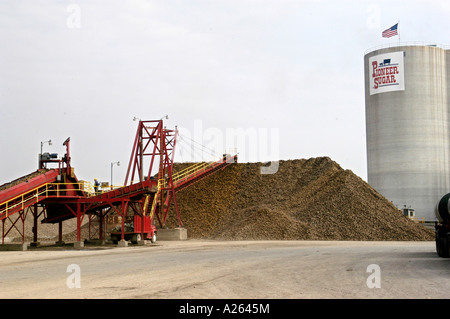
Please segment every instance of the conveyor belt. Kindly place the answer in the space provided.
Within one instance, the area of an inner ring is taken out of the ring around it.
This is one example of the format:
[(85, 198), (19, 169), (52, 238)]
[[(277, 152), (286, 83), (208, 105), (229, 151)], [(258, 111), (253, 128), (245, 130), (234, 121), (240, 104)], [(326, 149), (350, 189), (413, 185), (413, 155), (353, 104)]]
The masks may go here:
[(49, 170), (47, 169), (40, 169), (36, 171), (24, 176), (14, 180), (10, 182), (8, 182), (2, 185), (0, 185), (0, 193), (5, 190), (12, 187), (24, 182), (25, 182), (35, 177), (45, 173)]
[(9, 183), (9, 187), (4, 187), (2, 191), (0, 191), (0, 219), (3, 219), (29, 206), (38, 202), (44, 198), (39, 195), (45, 185), (55, 182), (60, 171), (56, 169), (52, 169), (38, 174), (32, 173), (18, 179), (13, 182)]

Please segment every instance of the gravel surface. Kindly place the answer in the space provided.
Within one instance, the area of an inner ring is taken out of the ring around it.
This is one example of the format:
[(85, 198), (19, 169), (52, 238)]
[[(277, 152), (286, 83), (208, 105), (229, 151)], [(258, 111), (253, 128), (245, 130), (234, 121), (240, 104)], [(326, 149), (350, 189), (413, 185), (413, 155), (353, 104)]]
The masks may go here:
[[(111, 249), (87, 246), (84, 250), (45, 250), (41, 248), (24, 252), (1, 252), (0, 298), (50, 298), (179, 299), (251, 299), (255, 298), (292, 299), (325, 298), (341, 299), (424, 298), (448, 298), (450, 279), (449, 260), (436, 256), (433, 242), (384, 241), (380, 242), (370, 241), (230, 241), (189, 240), (181, 242), (162, 242), (155, 244)], [(73, 275), (79, 274), (78, 281)], [(174, 309), (166, 309), (168, 313)]]

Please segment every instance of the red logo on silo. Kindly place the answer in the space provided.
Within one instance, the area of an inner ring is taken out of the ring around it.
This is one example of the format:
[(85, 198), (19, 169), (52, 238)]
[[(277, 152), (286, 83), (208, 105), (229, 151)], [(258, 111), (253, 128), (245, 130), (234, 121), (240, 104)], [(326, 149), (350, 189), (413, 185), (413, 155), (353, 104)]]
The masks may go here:
[(373, 88), (376, 89), (380, 87), (390, 86), (399, 84), (396, 78), (396, 75), (399, 74), (398, 65), (397, 63), (391, 65), (391, 59), (384, 59), (383, 62), (379, 63), (376, 61), (372, 61), (372, 76), (374, 85)]

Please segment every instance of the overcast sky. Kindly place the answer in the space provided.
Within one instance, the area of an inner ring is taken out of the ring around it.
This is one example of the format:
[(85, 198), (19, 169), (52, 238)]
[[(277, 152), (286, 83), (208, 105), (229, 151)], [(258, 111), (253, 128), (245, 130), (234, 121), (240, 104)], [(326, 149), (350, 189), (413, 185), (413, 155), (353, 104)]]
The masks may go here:
[(375, 46), (399, 42), (398, 37), (387, 39), (381, 37), (381, 32), (399, 21), (400, 42), (417, 41), (446, 45), (450, 44), (450, 5), (448, 1), (407, 1), (211, 0), (207, 1), (97, 0), (0, 0), (0, 185), (37, 170), (41, 141), (52, 140), (52, 145), (44, 144), (44, 152), (64, 154), (63, 142), (70, 136), (72, 164), (79, 179), (110, 181), (111, 162), (120, 161), (121, 166), (114, 166), (114, 185), (123, 183), (138, 122), (132, 119), (153, 120), (168, 115), (164, 123), (169, 128), (177, 127), (183, 132), (175, 161), (208, 160), (215, 156), (209, 153), (188, 153), (193, 144), (222, 153), (221, 147), (231, 143), (227, 134), (249, 134), (248, 143), (239, 149), (240, 161), (270, 161), (327, 156), (367, 181), (363, 56), (366, 51)]

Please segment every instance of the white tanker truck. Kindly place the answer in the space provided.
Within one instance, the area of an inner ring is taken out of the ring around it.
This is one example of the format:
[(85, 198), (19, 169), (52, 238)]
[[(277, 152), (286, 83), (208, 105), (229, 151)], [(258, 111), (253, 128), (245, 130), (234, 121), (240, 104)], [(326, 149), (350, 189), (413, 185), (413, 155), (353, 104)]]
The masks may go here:
[(450, 196), (450, 192), (441, 198), (437, 204), (435, 209), (435, 213), (437, 220), (435, 224), (435, 230), (436, 250), (439, 256), (446, 258), (450, 257), (450, 208), (449, 204)]

